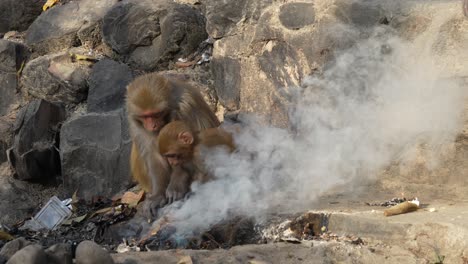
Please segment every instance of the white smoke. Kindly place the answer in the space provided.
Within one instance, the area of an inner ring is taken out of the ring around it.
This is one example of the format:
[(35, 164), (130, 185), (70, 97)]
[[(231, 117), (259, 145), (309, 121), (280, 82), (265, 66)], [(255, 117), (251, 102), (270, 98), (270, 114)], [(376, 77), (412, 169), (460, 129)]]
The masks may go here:
[(322, 193), (337, 184), (351, 182), (356, 179), (372, 177), (396, 159), (409, 158), (401, 155), (422, 137), (427, 145), (453, 141), (462, 124), (461, 117), (465, 95), (459, 83), (442, 77), (429, 49), (402, 40), (386, 30), (377, 29), (373, 35), (338, 55), (333, 63), (320, 74), (306, 78), (302, 87), (290, 88), (296, 95), (291, 103), (290, 116), (292, 129), (283, 129), (261, 125), (253, 116), (243, 117), (245, 128), (235, 136), (239, 151), (233, 154), (217, 151), (207, 156), (207, 165), (216, 174), (217, 180), (201, 185), (193, 185), (194, 195), (170, 214), (180, 234), (195, 230), (206, 229), (231, 214), (259, 217), (268, 212), (280, 212), (291, 208), (307, 210), (312, 202)]

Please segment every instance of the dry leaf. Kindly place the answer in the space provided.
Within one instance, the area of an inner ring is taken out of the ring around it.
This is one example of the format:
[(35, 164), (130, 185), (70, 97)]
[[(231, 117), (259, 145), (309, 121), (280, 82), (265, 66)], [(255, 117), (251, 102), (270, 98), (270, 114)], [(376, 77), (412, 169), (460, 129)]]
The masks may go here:
[(86, 219), (87, 214), (84, 214), (84, 215), (73, 218), (67, 220), (62, 223), (64, 225), (70, 225), (74, 222), (79, 223), (83, 221), (85, 219)]
[(270, 263), (262, 261), (256, 260), (251, 260), (247, 263), (252, 264), (268, 264)]
[(193, 262), (190, 256), (185, 256), (176, 264), (193, 264)]
[(142, 189), (138, 194), (131, 192), (127, 192), (123, 195), (121, 199), (121, 203), (128, 204), (130, 208), (131, 207), (136, 207), (141, 200), (143, 199), (144, 192)]
[(95, 58), (90, 56), (82, 55), (73, 53), (69, 53), (71, 58), (72, 62), (79, 61), (83, 61), (96, 62), (99, 60)]
[(43, 6), (43, 11), (45, 11), (49, 8), (55, 5), (59, 0), (47, 0), (47, 1)]
[(0, 240), (13, 240), (14, 238), (13, 236), (6, 232), (2, 231), (0, 231)]

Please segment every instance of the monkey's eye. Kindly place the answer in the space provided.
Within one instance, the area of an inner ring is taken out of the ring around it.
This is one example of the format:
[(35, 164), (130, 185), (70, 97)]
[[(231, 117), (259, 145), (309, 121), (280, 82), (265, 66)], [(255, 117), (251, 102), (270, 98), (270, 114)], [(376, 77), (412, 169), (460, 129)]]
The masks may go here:
[(181, 159), (182, 157), (182, 155), (180, 154), (166, 154), (164, 155), (166, 158)]

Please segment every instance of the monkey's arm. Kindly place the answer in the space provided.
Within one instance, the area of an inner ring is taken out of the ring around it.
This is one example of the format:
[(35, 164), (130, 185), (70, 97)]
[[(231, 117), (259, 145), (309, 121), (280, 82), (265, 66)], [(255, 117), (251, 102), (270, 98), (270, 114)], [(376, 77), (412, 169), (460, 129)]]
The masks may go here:
[(170, 178), (170, 182), (166, 190), (166, 196), (169, 203), (171, 203), (181, 199), (185, 196), (185, 194), (189, 192), (192, 179), (190, 173), (185, 170), (180, 166), (172, 167), (172, 172)]

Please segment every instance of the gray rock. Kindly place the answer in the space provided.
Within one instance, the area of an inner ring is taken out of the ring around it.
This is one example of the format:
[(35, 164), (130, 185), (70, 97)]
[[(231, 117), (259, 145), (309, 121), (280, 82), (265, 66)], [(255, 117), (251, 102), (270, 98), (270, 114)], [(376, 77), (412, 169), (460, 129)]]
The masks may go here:
[(64, 185), (69, 194), (74, 193), (77, 189), (79, 196), (89, 200), (95, 195), (110, 196), (124, 188), (130, 182), (129, 165), (130, 140), (128, 133), (128, 128), (125, 115), (122, 110), (105, 113), (93, 113), (74, 117), (68, 120), (63, 124), (60, 137), (60, 145), (62, 164), (62, 170), (64, 181)]
[(0, 84), (1, 82), (0, 91), (1, 96), (0, 99), (0, 116), (8, 113), (12, 104), (14, 104), (17, 99), (16, 92), (17, 94), (17, 79), (16, 72), (27, 55), (25, 47), (19, 44), (12, 42), (6, 40), (0, 39)]
[(283, 26), (290, 29), (299, 29), (312, 24), (315, 22), (315, 11), (313, 3), (287, 3), (280, 7), (279, 19)]
[(110, 254), (100, 246), (94, 242), (89, 240), (85, 241), (82, 241), (77, 247), (75, 255), (75, 264), (93, 264), (97, 263), (102, 264), (113, 264), (114, 262)]
[(123, 106), (125, 99), (126, 86), (133, 78), (130, 68), (126, 65), (108, 59), (104, 59), (94, 65), (89, 80), (89, 89), (87, 103), (89, 112), (103, 112), (115, 110)]
[[(73, 46), (77, 46), (88, 38), (99, 37), (92, 34), (86, 36), (85, 32), (93, 32), (91, 29), (97, 26), (99, 22), (105, 14), (119, 0), (104, 0), (100, 1), (88, 0), (81, 1), (71, 1), (63, 5), (56, 6), (47, 11), (42, 13), (31, 25), (28, 30), (26, 36), (26, 43), (33, 48), (35, 52), (42, 54), (59, 51), (65, 48), (69, 48)], [(79, 31), (81, 36), (79, 40), (78, 36)]]
[(57, 244), (52, 246), (45, 250), (45, 252), (47, 255), (49, 263), (54, 264), (71, 264), (73, 263), (72, 250), (71, 244), (61, 243), (62, 244)]
[(378, 1), (338, 1), (338, 6), (337, 11), (335, 15), (345, 23), (350, 23), (354, 25), (359, 27), (366, 28), (379, 25), (381, 21), (385, 16), (384, 12)]
[[(39, 57), (27, 63), (24, 69), (21, 81), (23, 85), (23, 89), (35, 97), (53, 102), (78, 103), (85, 99), (88, 87), (87, 80), (91, 71), (88, 62), (73, 62), (68, 52), (63, 52)], [(80, 49), (73, 52), (79, 53)]]
[(135, 3), (131, 2), (117, 5), (108, 12), (104, 17), (102, 30), (103, 40), (115, 50), (118, 54), (127, 54), (132, 52), (137, 46), (147, 46), (151, 45), (152, 39), (161, 34), (158, 15), (152, 13), (144, 7)]
[(178, 4), (172, 1), (167, 0), (161, 1), (130, 1), (122, 3), (116, 6), (104, 17), (102, 30), (103, 40), (125, 59), (128, 57), (128, 62), (132, 67), (147, 71), (150, 71), (168, 66), (170, 62), (176, 58), (185, 57), (194, 52), (200, 43), (207, 38), (204, 20), (200, 12), (190, 6)]
[(34, 100), (22, 109), (16, 120), (14, 129), (15, 133), (11, 159), (10, 160), (12, 167), (14, 168), (19, 179), (25, 180), (54, 181), (60, 173), (60, 163), (58, 151), (56, 150), (58, 127), (59, 123), (64, 120), (65, 112), (63, 108), (43, 100)]
[(45, 264), (49, 263), (47, 257), (47, 256), (41, 246), (34, 244), (35, 245), (30, 245), (23, 248), (14, 254), (7, 262), (7, 264)]
[(240, 65), (239, 60), (227, 57), (223, 57), (221, 58), (212, 60), (211, 67), (213, 74), (216, 91), (219, 99), (223, 106), (232, 111), (239, 109), (241, 77), (240, 69)]
[(258, 20), (264, 8), (272, 4), (273, 0), (246, 0), (230, 1), (208, 0), (204, 0), (203, 3), (206, 8), (206, 15), (207, 23), (206, 28), (209, 35), (215, 39), (234, 34), (239, 33), (238, 22), (242, 20), (246, 23)]
[(37, 0), (33, 1), (27, 0), (2, 0), (0, 3), (0, 33), (4, 33), (13, 30), (22, 31), (26, 30), (33, 21), (41, 14), (42, 10), (42, 6), (47, 0)]
[(32, 244), (32, 242), (28, 241), (24, 238), (23, 237), (19, 237), (5, 244), (0, 251), (0, 256), (2, 256), (6, 258), (6, 259), (10, 259), (14, 254), (23, 248), (27, 246)]

